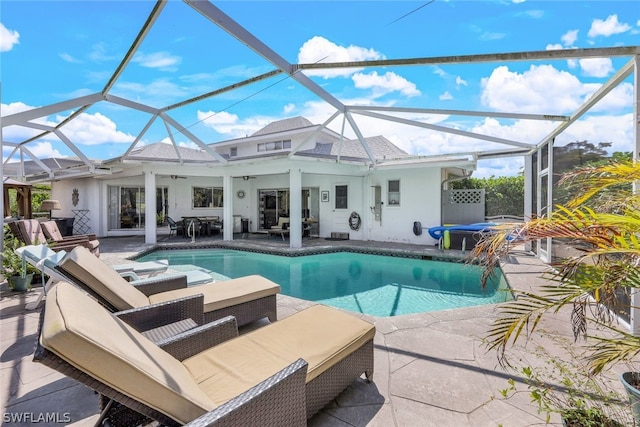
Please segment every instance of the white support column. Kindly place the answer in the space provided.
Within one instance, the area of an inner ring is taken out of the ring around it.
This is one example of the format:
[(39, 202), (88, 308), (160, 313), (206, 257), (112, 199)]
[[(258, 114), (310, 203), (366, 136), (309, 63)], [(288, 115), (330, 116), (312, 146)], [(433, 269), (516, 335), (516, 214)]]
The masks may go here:
[[(524, 216), (525, 222), (533, 217), (533, 197), (536, 197), (533, 193), (533, 167), (532, 154), (527, 154), (524, 159)], [(525, 250), (531, 251), (532, 247), (531, 242), (525, 242)]]
[[(640, 161), (640, 55), (636, 55), (635, 59), (633, 80), (634, 84), (634, 109), (633, 113), (634, 117), (634, 130), (633, 134), (635, 139), (634, 144), (634, 161)], [(631, 293), (630, 324), (630, 332), (636, 336), (640, 336), (640, 289), (633, 289)], [(633, 188), (634, 193), (638, 193), (640, 184), (639, 182), (635, 182)]]
[(224, 241), (233, 241), (233, 194), (233, 180), (231, 176), (225, 175), (223, 178), (223, 238)]
[(154, 172), (150, 171), (144, 171), (145, 181), (145, 243), (150, 244), (154, 244), (157, 242), (156, 201), (156, 177)]
[(302, 203), (301, 199), (302, 183), (302, 174), (300, 169), (292, 169), (289, 171), (290, 181), (290, 237), (290, 248), (302, 248)]

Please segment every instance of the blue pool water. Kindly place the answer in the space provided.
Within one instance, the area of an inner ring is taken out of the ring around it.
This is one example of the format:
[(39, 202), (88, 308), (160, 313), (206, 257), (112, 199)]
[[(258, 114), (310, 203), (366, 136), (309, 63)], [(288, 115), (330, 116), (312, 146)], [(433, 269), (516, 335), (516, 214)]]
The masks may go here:
[(190, 250), (159, 250), (144, 256), (139, 261), (168, 259), (170, 264), (193, 264), (233, 278), (254, 274), (262, 275), (281, 285), (283, 294), (373, 316), (391, 316), (497, 303), (512, 299), (505, 278), (500, 274), (482, 290), (480, 283), (481, 267), (457, 263), (345, 252), (330, 253), (292, 257), (225, 249), (196, 249)]

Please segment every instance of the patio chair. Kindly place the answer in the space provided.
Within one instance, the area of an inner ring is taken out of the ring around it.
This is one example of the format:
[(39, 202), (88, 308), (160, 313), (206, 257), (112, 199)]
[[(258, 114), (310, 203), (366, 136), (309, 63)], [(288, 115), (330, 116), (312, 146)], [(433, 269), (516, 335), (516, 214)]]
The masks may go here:
[(169, 237), (170, 237), (174, 234), (178, 235), (183, 233), (183, 228), (182, 221), (179, 223), (174, 220), (170, 217), (167, 216), (167, 220), (170, 228), (170, 233)]
[(102, 413), (99, 422), (108, 421), (110, 425), (121, 425), (121, 421), (134, 424), (154, 420), (164, 425), (287, 426), (300, 426), (363, 374), (371, 381), (373, 373), (373, 348), (374, 326), (354, 316), (333, 308), (317, 305), (292, 315), (278, 322), (238, 337), (233, 317), (229, 317), (156, 344), (119, 318), (106, 310), (80, 290), (63, 281), (52, 288), (42, 313), (34, 359), (90, 387), (101, 394)]
[[(33, 219), (21, 220), (15, 221), (10, 224), (10, 229), (16, 238), (26, 245), (34, 245), (47, 243), (46, 237), (42, 231), (39, 220)], [(82, 244), (87, 240), (83, 239), (71, 240), (56, 242), (49, 242), (49, 246), (55, 251), (67, 250), (71, 250), (75, 247)]]
[(48, 241), (52, 241), (57, 243), (62, 242), (83, 241), (82, 245), (88, 248), (94, 255), (99, 256), (99, 241), (96, 235), (94, 234), (75, 235), (63, 237), (55, 221), (45, 221), (40, 223), (40, 226), (44, 235)]
[(192, 295), (204, 294), (204, 314), (206, 323), (229, 315), (235, 316), (239, 325), (243, 325), (265, 317), (274, 323), (276, 320), (276, 296), (280, 291), (279, 285), (261, 276), (256, 275), (187, 287), (187, 280), (185, 275), (166, 281), (161, 275), (150, 278), (144, 283), (129, 283), (107, 264), (95, 257), (84, 247), (76, 247), (63, 258), (56, 268), (73, 282), (91, 294), (112, 311), (120, 311)]

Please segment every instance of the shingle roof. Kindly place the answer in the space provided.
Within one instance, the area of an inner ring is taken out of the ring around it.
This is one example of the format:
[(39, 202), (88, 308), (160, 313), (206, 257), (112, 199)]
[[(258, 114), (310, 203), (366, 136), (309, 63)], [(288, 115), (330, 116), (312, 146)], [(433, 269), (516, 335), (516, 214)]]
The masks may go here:
[[(368, 159), (368, 155), (362, 145), (358, 140), (344, 140), (341, 144), (340, 142), (328, 143), (317, 143), (313, 149), (299, 151), (301, 153), (311, 155), (338, 156), (338, 154), (343, 157)], [(410, 156), (383, 136), (375, 136), (364, 139), (375, 159), (394, 158)]]
[(312, 122), (302, 116), (298, 116), (273, 122), (261, 129), (252, 134), (252, 136), (256, 136), (288, 131), (302, 128), (307, 127), (314, 126)]
[[(126, 158), (138, 160), (146, 159), (163, 160), (179, 160), (175, 149), (172, 144), (162, 143), (155, 143), (138, 148), (137, 148), (130, 153)], [(183, 161), (212, 162), (217, 161), (216, 159), (204, 150), (188, 148), (189, 147), (178, 147), (178, 150)]]

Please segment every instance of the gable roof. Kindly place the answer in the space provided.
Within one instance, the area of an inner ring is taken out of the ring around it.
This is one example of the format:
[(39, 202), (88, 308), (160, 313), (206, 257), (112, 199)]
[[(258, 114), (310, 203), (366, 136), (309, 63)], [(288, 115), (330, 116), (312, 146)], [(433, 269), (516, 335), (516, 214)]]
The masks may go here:
[[(341, 142), (337, 141), (332, 143), (316, 143), (314, 149), (302, 150), (297, 153), (306, 156), (335, 157), (339, 156), (344, 158), (368, 160), (368, 155), (359, 140), (345, 140)], [(409, 157), (411, 156), (398, 147), (385, 137), (380, 135), (363, 139), (368, 146), (375, 159), (380, 160), (387, 158)]]
[(251, 136), (257, 136), (300, 129), (307, 127), (315, 126), (313, 123), (304, 117), (300, 116), (295, 117), (276, 121), (269, 124), (252, 134)]
[(128, 155), (119, 157), (113, 160), (122, 159), (141, 161), (175, 161), (180, 159), (184, 162), (194, 162), (199, 163), (208, 162), (218, 162), (216, 159), (204, 150), (180, 146), (176, 146), (166, 143), (154, 143), (137, 148), (131, 151)]

